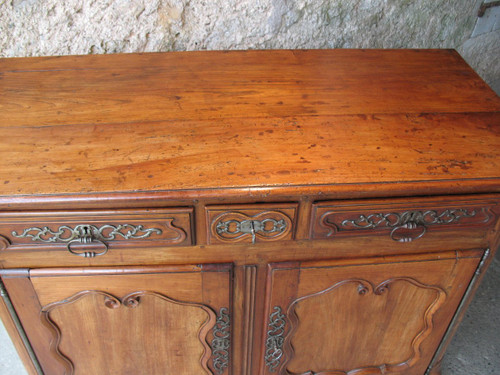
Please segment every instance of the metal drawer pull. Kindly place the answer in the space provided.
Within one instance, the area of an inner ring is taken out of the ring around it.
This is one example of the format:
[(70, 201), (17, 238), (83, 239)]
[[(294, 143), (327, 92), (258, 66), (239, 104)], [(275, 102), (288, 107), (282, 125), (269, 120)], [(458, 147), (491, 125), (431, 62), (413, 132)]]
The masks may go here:
[[(457, 223), (464, 218), (470, 218), (474, 217), (479, 213), (475, 210), (459, 209), (446, 209), (441, 211), (435, 210), (415, 210), (402, 212), (374, 213), (366, 215), (362, 214), (358, 218), (352, 219), (346, 219), (341, 222), (342, 229), (348, 228), (351, 229), (374, 229), (382, 227), (392, 228), (390, 235), (391, 239), (398, 242), (409, 242), (421, 238), (427, 231), (428, 227), (435, 225), (444, 225)], [(489, 217), (483, 208), (481, 211), (485, 217), (484, 222), (488, 221)], [(410, 235), (403, 233), (405, 230), (414, 233)], [(324, 215), (325, 219), (328, 216)]]
[[(409, 222), (403, 225), (393, 228), (390, 234), (391, 239), (398, 242), (410, 242), (417, 239), (421, 238), (425, 234), (427, 230), (426, 226), (413, 222)], [(397, 234), (405, 229), (412, 230), (417, 228), (420, 232), (416, 231), (416, 234), (412, 236)]]
[[(145, 239), (155, 234), (160, 236), (163, 232), (158, 228), (145, 228), (141, 225), (126, 224), (97, 226), (89, 224), (79, 224), (73, 227), (66, 225), (61, 225), (55, 231), (46, 226), (41, 228), (37, 227), (26, 228), (22, 233), (18, 233), (12, 230), (12, 235), (18, 238), (31, 238), (33, 242), (52, 243), (65, 242), (67, 249), (70, 253), (83, 257), (90, 258), (103, 255), (108, 252), (109, 247), (106, 241), (110, 241), (114, 240), (118, 237), (128, 240), (132, 240)], [(81, 251), (76, 249), (74, 244), (88, 244), (95, 243), (103, 245), (103, 251)]]
[[(75, 232), (78, 232), (77, 238), (67, 243), (67, 250), (71, 253), (75, 255), (87, 258), (92, 258), (103, 255), (107, 253), (109, 248), (106, 242), (99, 239), (94, 235), (94, 227), (87, 225), (80, 225), (75, 228)], [(74, 243), (85, 244), (97, 243), (103, 245), (104, 249), (100, 252), (92, 251), (81, 251), (72, 249), (72, 244), (76, 244)]]
[(74, 227), (63, 225), (59, 226), (57, 230), (53, 230), (46, 226), (41, 228), (37, 227), (25, 228), (22, 234), (12, 230), (12, 235), (18, 238), (30, 238), (35, 242), (51, 243), (64, 242), (70, 242), (76, 239), (80, 239), (83, 235), (82, 228), (86, 227), (90, 229), (95, 239), (111, 241), (119, 237), (135, 240), (148, 238), (154, 234), (160, 235), (164, 232), (158, 228), (145, 228), (141, 225), (124, 224), (112, 225), (107, 224), (99, 227), (94, 225), (86, 224), (79, 224)]

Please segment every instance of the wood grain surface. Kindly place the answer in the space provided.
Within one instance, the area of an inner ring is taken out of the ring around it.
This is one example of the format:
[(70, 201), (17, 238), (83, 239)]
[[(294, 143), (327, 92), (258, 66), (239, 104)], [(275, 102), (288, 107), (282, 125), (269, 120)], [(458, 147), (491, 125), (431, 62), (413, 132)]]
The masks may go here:
[(357, 374), (361, 375), (395, 373), (414, 375), (423, 374), (439, 342), (443, 331), (449, 324), (449, 311), (455, 311), (465, 286), (475, 270), (480, 259), (472, 252), (454, 255), (443, 253), (436, 257), (416, 259), (400, 257), (401, 263), (341, 265), (328, 261), (295, 265), (289, 263), (273, 264), (269, 267), (269, 282), (271, 286), (268, 306), (280, 306), (286, 319), (283, 350), (283, 357), (278, 361), (267, 361), (270, 365), (263, 373), (270, 374), (274, 364), (278, 365), (276, 373), (293, 375), (318, 374)]
[[(119, 373), (207, 373), (221, 375), (282, 373), (361, 374), (403, 373), (410, 375), (435, 374), (451, 334), (442, 338), (449, 326), (452, 333), (466, 306), (500, 243), (500, 100), (454, 50), (283, 50), (279, 51), (188, 52), (0, 59), (0, 274), (45, 373)], [(87, 249), (99, 229), (122, 226), (105, 255), (87, 258), (68, 252), (63, 230), (79, 225), (88, 227), (77, 245)], [(123, 232), (129, 229), (161, 228), (162, 234), (140, 238)], [(131, 353), (137, 343), (166, 363), (152, 363), (139, 351)], [(173, 244), (168, 231), (177, 228), (186, 235)], [(48, 242), (32, 239), (45, 230)], [(173, 330), (166, 326), (181, 321)]]
[(340, 185), (352, 192), (366, 190), (366, 184), (376, 190), (380, 184), (418, 184), (422, 194), (426, 183), (435, 190), (426, 193), (444, 191), (476, 192), (481, 186), (491, 192), (500, 190), (500, 100), (460, 57), (456, 52), (447, 50), (312, 50), (308, 51), (241, 51), (56, 57), (0, 60), (0, 125), (3, 135), (0, 141), (0, 197), (13, 197), (110, 192), (164, 193), (166, 198), (174, 198), (187, 191), (203, 197), (217, 196), (212, 189), (219, 188), (245, 195), (267, 189), (273, 194), (290, 193), (296, 186), (308, 186), (316, 193), (327, 193)]

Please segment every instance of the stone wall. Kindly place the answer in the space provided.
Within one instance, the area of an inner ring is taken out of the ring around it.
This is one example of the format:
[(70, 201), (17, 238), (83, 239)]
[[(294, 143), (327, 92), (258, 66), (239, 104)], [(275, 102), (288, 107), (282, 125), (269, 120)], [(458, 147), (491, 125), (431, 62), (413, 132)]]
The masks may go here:
[(490, 85), (500, 78), (499, 64), (494, 62), (500, 58), (500, 30), (469, 41), (477, 18), (477, 10), (483, 0), (99, 0), (0, 0), (0, 57), (78, 54), (214, 49), (320, 48), (456, 48)]

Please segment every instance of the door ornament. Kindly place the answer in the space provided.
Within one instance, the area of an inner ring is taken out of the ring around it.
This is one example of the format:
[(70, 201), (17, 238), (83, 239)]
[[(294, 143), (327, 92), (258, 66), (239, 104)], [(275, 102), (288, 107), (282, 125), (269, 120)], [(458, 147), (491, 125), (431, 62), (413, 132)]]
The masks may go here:
[(283, 349), (285, 326), (286, 323), (284, 314), (282, 314), (282, 309), (278, 306), (274, 306), (274, 312), (270, 314), (267, 335), (266, 344), (265, 363), (269, 370), (269, 372), (275, 372), (280, 363), (283, 356)]
[(211, 343), (213, 356), (213, 366), (218, 374), (223, 374), (229, 365), (230, 336), (230, 317), (228, 313), (228, 308), (220, 308), (219, 314), (217, 316), (216, 323), (213, 329), (213, 338)]

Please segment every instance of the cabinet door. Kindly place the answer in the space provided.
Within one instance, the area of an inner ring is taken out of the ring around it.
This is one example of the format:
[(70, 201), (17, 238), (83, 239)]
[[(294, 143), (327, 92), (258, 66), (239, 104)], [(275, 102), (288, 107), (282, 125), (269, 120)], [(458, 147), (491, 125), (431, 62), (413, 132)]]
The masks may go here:
[(332, 261), (270, 264), (269, 268), (266, 307), (266, 336), (262, 351), (261, 374), (354, 375), (397, 373), (408, 375), (423, 375), (428, 366), (480, 261), (483, 251), (467, 251), (420, 255), (340, 261)]
[(77, 375), (114, 374), (118, 375), (133, 374), (163, 375), (168, 374), (230, 374), (231, 292), (232, 267), (228, 265), (209, 265), (205, 266), (183, 266), (94, 269), (37, 269), (29, 271), (29, 277), (4, 278), (5, 284), (45, 373), (50, 374), (73, 374)]

